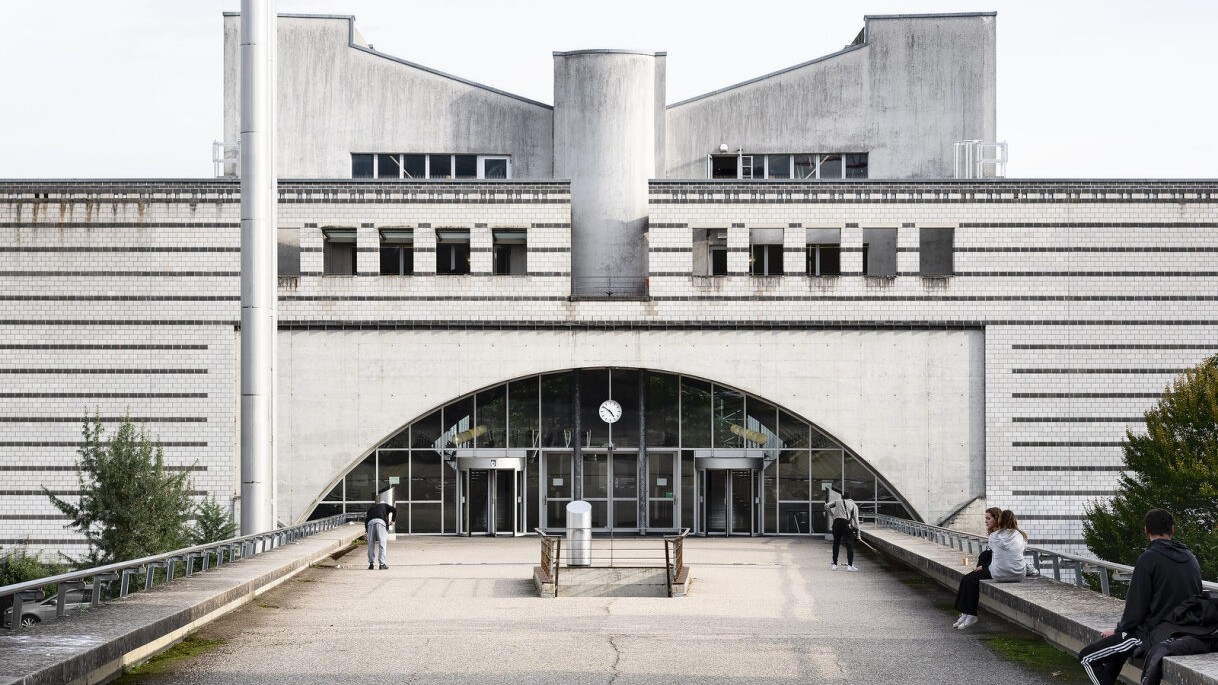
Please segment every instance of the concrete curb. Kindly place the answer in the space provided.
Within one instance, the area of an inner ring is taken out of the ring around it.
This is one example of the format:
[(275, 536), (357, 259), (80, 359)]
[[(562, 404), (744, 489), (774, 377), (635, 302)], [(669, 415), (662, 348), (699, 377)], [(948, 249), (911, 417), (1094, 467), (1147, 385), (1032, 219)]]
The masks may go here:
[(196, 574), (148, 592), (138, 592), (94, 609), (83, 611), (37, 627), (0, 636), (0, 685), (92, 685), (110, 680), (124, 668), (158, 653), (202, 626), (239, 607), (317, 562), (347, 547), (364, 532), (361, 526), (349, 525), (319, 533), (308, 538), (216, 570)]

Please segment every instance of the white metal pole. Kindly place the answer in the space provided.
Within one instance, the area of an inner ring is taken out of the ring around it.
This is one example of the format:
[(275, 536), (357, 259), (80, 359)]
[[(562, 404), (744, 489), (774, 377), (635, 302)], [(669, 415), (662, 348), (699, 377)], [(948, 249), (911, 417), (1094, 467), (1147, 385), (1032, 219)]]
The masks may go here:
[(275, 222), (277, 193), (274, 159), (274, 39), (276, 24), (273, 0), (241, 0), (241, 79), (240, 83), (241, 127), (241, 438), (241, 533), (250, 534), (274, 529), (274, 415), (276, 304), (277, 279)]

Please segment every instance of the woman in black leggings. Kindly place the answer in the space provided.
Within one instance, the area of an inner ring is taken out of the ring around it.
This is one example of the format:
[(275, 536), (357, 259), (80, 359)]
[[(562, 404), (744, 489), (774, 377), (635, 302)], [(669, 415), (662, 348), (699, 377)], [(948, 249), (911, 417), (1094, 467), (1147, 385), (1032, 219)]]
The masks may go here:
[[(962, 613), (953, 625), (954, 628), (964, 629), (976, 622), (980, 593), (980, 581), (991, 578), (989, 567), (992, 556), (991, 551), (987, 549), (980, 554), (977, 565), (974, 570), (963, 577), (960, 582), (956, 599), (955, 608)], [(987, 535), (997, 529), (1002, 510), (996, 506), (985, 509), (985, 523)]]

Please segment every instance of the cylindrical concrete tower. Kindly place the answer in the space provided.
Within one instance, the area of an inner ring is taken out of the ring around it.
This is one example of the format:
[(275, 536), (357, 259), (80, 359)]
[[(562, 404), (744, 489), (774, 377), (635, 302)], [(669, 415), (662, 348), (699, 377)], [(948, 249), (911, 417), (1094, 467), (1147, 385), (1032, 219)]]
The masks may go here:
[(647, 252), (648, 179), (663, 176), (665, 54), (617, 50), (555, 51), (554, 126), (554, 177), (570, 179), (572, 199), (572, 294), (587, 296), (645, 295)]

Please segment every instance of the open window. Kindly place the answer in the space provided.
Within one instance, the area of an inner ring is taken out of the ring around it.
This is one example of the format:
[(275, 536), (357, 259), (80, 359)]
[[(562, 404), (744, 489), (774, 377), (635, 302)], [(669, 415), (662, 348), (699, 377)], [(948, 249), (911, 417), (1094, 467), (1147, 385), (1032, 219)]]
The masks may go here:
[(928, 228), (924, 227), (919, 229), (919, 237), (920, 273), (925, 276), (948, 276), (954, 274), (954, 229), (949, 227)]
[(811, 276), (833, 276), (840, 275), (840, 256), (841, 252), (840, 237), (840, 228), (806, 228), (805, 232), (806, 252), (806, 272)]
[(446, 228), (436, 229), (437, 246), (436, 251), (436, 273), (444, 275), (461, 275), (470, 273), (470, 237), (468, 229)]
[(897, 234), (897, 228), (864, 228), (862, 252), (863, 256), (863, 275), (867, 276), (892, 278), (896, 276)]
[(356, 228), (323, 228), (323, 273), (327, 275), (354, 275), (356, 271)]
[(726, 238), (727, 230), (723, 228), (711, 228), (709, 229), (693, 229), (693, 258), (691, 274), (697, 276), (714, 276), (727, 274), (727, 243)]
[(527, 273), (527, 230), (518, 228), (508, 229), (493, 229), (493, 273), (497, 275), (523, 275)]
[(352, 153), (352, 178), (402, 179), (473, 179), (477, 178), (506, 179), (511, 177), (510, 157), (504, 155), (396, 153)]
[(755, 228), (750, 230), (750, 274), (757, 276), (770, 276), (783, 274), (783, 228)]
[(380, 275), (410, 275), (414, 273), (413, 254), (414, 233), (413, 229), (405, 228), (386, 228), (380, 230)]

